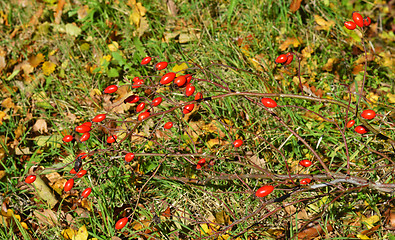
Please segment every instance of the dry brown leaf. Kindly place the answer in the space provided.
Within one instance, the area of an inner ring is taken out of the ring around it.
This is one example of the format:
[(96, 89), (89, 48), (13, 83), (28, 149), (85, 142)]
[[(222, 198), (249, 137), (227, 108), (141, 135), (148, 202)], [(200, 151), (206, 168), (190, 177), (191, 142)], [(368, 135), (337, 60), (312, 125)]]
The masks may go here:
[(18, 65), (15, 66), (13, 71), (22, 70), (23, 70), (23, 71), (25, 75), (26, 76), (30, 74), (34, 70), (33, 66), (30, 65), (29, 61), (23, 61), (23, 62), (18, 64)]
[(81, 6), (78, 11), (77, 14), (78, 12), (78, 19), (80, 20), (84, 18), (88, 15), (88, 11), (89, 9), (88, 5), (83, 5), (85, 6)]
[(43, 119), (38, 119), (34, 125), (33, 126), (32, 130), (35, 132), (40, 132), (41, 134), (44, 133), (48, 133), (47, 124), (45, 120)]
[(181, 33), (179, 36), (179, 43), (186, 43), (192, 41), (194, 41), (198, 39), (198, 35), (191, 34), (185, 33)]
[(302, 0), (292, 0), (290, 7), (290, 11), (293, 13), (295, 13), (300, 7)]
[(301, 44), (303, 43), (302, 38), (297, 38), (291, 37), (293, 38), (288, 38), (280, 45), (279, 49), (282, 51), (284, 51), (289, 48), (290, 44), (291, 45), (296, 48), (297, 47)]
[(390, 226), (393, 228), (395, 228), (395, 210), (390, 210), (389, 219)]
[(41, 53), (39, 53), (35, 56), (31, 56), (28, 61), (29, 61), (30, 65), (34, 68), (36, 67), (43, 62), (44, 62), (45, 58), (43, 54)]
[[(360, 56), (354, 63), (356, 65), (361, 64), (365, 64), (365, 56), (364, 54)], [(374, 54), (368, 53), (367, 56), (367, 58), (366, 58), (368, 62), (373, 61), (374, 61), (375, 58)]]
[(52, 190), (51, 190), (41, 178), (40, 176), (36, 176), (36, 179), (32, 184), (37, 192), (38, 196), (48, 203), (47, 204), (51, 207), (50, 208), (54, 207), (57, 203), (58, 201)]
[(178, 9), (174, 1), (172, 0), (167, 0), (167, 5), (169, 13), (171, 13), (172, 16), (177, 16), (178, 10)]
[(35, 210), (34, 209), (33, 213), (37, 219), (39, 224), (49, 225), (53, 227), (54, 226), (59, 225), (58, 218), (56, 214), (50, 209), (45, 209), (41, 211)]
[(322, 30), (329, 31), (335, 24), (335, 22), (333, 20), (327, 21), (325, 19), (318, 15), (314, 15), (315, 23), (316, 21), (317, 25), (315, 28), (317, 30)]
[[(311, 239), (320, 235), (322, 235), (324, 234), (324, 230), (322, 229), (321, 225), (316, 225), (316, 226), (309, 228), (308, 228), (304, 230), (298, 234), (298, 239)], [(329, 224), (326, 225), (326, 230), (329, 232), (333, 231), (333, 227)]]

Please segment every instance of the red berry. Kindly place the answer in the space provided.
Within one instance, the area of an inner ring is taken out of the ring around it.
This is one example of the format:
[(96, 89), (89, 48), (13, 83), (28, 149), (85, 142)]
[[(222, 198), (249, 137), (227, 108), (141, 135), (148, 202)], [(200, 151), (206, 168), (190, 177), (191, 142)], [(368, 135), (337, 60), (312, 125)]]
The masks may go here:
[(369, 26), (371, 23), (371, 19), (369, 17), (365, 17), (363, 21), (364, 22), (364, 26)]
[(83, 134), (80, 138), (81, 143), (82, 142), (87, 141), (90, 137), (90, 133), (88, 132), (84, 133)]
[(129, 218), (125, 217), (120, 219), (116, 222), (115, 229), (119, 230), (123, 228), (127, 224), (128, 220), (128, 219)]
[(140, 113), (138, 117), (138, 121), (141, 121), (149, 117), (150, 116), (150, 112), (147, 111), (145, 112)]
[(65, 183), (64, 187), (64, 191), (67, 192), (71, 190), (74, 184), (74, 179), (70, 179)]
[(187, 81), (185, 76), (180, 76), (176, 78), (175, 77), (174, 84), (175, 84), (179, 87), (181, 87), (185, 85), (186, 81)]
[(375, 111), (368, 109), (369, 110), (364, 110), (361, 115), (363, 118), (370, 120), (374, 118), (375, 118), (376, 114)]
[(128, 97), (124, 100), (124, 103), (134, 103), (138, 102), (140, 98), (139, 97), (138, 95), (132, 95)]
[(104, 91), (104, 93), (110, 94), (116, 92), (118, 89), (119, 88), (115, 85), (111, 85), (107, 87)]
[(73, 136), (71, 135), (67, 135), (63, 137), (65, 138), (61, 139), (65, 142), (71, 142), (73, 140)]
[(352, 16), (353, 20), (359, 27), (363, 27), (364, 25), (363, 19), (362, 15), (357, 12), (353, 12)]
[(73, 167), (72, 171), (71, 169), (69, 173), (72, 174), (76, 174), (77, 173)]
[(201, 92), (198, 92), (195, 96), (195, 100), (198, 100), (203, 99), (203, 96)]
[(84, 176), (87, 172), (87, 170), (81, 170), (75, 175), (79, 178), (80, 178)]
[(152, 58), (148, 56), (148, 57), (143, 58), (141, 62), (141, 65), (145, 65), (149, 63), (150, 62)]
[(115, 142), (117, 138), (117, 136), (116, 135), (112, 135), (107, 138), (107, 143), (109, 143), (110, 144)]
[(80, 157), (82, 159), (86, 158), (88, 156), (87, 153), (83, 152), (79, 154), (75, 157), (77, 158)]
[(87, 198), (91, 193), (92, 189), (91, 188), (87, 188), (81, 193), (81, 197), (83, 198)]
[(91, 131), (91, 127), (90, 127), (86, 125), (79, 125), (81, 126), (77, 126), (75, 129), (76, 132), (83, 133)]
[(356, 28), (356, 24), (352, 21), (346, 21), (348, 22), (344, 22), (344, 26), (348, 29), (350, 30), (354, 30)]
[(242, 146), (243, 142), (241, 139), (238, 139), (233, 142), (234, 147), (238, 148), (238, 147)]
[(185, 106), (184, 105), (183, 112), (184, 114), (188, 114), (192, 112), (194, 108), (194, 104), (189, 104)]
[(300, 180), (300, 184), (305, 185), (309, 184), (311, 181), (311, 179), (307, 178), (302, 179)]
[(33, 183), (36, 179), (36, 176), (34, 175), (30, 175), (25, 178), (25, 182), (29, 184)]
[(142, 102), (139, 104), (138, 105), (136, 108), (136, 112), (140, 112), (145, 108), (145, 104), (146, 103)]
[(160, 83), (164, 85), (169, 83), (173, 81), (173, 80), (176, 76), (177, 75), (173, 72), (168, 72), (170, 73), (166, 73), (165, 76), (164, 74), (160, 81)]
[(190, 74), (186, 74), (188, 75), (185, 75), (187, 82), (188, 83), (190, 83), (192, 79), (192, 75)]
[(167, 122), (164, 126), (165, 129), (171, 129), (173, 125), (173, 123), (171, 122)]
[(188, 84), (186, 87), (186, 91), (185, 92), (186, 96), (190, 96), (194, 94), (195, 90), (195, 88), (192, 84)]
[(106, 116), (106, 114), (98, 114), (100, 115), (96, 115), (92, 120), (94, 122), (100, 122), (104, 120), (105, 120)]
[(279, 55), (275, 61), (276, 63), (280, 63), (281, 64), (286, 62), (287, 60), (287, 56), (284, 54), (280, 54), (282, 55)]
[(277, 105), (276, 101), (272, 100), (274, 99), (268, 98), (262, 98), (261, 101), (265, 107), (266, 106), (268, 108), (275, 108)]
[(133, 85), (132, 86), (133, 90), (134, 89), (140, 88), (144, 83), (144, 80), (140, 79), (136, 81), (135, 81)]
[(141, 79), (139, 77), (135, 77), (131, 80), (134, 82), (135, 82), (137, 81)]
[(201, 169), (203, 165), (199, 164), (197, 164), (196, 167), (197, 170)]
[(92, 122), (86, 122), (81, 125), (84, 125), (90, 127), (92, 127)]
[(312, 162), (310, 160), (306, 159), (302, 160), (299, 162), (300, 165), (304, 167), (308, 167), (312, 165)]
[(355, 129), (354, 129), (357, 133), (364, 134), (368, 132), (368, 129), (364, 126), (360, 125), (360, 126), (355, 127)]
[(134, 159), (135, 155), (134, 153), (127, 153), (125, 156), (125, 160), (126, 162), (130, 162)]
[(270, 194), (274, 189), (274, 187), (270, 185), (266, 185), (262, 187), (257, 190), (255, 194), (258, 197), (264, 197)]
[(162, 98), (160, 97), (156, 97), (158, 98), (153, 99), (152, 104), (153, 106), (157, 106), (162, 102)]
[(284, 64), (285, 65), (289, 65), (293, 60), (293, 56), (294, 58), (293, 54), (289, 53), (286, 54), (287, 60)]
[(346, 125), (347, 128), (351, 128), (355, 123), (355, 120), (352, 120), (348, 121), (348, 123)]
[(203, 158), (199, 160), (197, 164), (204, 165), (206, 162), (205, 158)]
[(168, 65), (168, 63), (166, 62), (160, 62), (156, 64), (155, 67), (156, 70), (161, 70), (165, 69)]

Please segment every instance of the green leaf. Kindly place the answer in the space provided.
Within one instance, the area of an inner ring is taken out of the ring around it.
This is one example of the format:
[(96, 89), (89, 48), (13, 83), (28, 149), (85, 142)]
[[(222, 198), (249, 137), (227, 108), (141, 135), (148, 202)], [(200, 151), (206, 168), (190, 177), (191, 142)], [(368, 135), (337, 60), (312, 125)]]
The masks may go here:
[(126, 61), (121, 54), (117, 51), (113, 52), (112, 51), (112, 55), (113, 59), (117, 61), (120, 66), (121, 66), (125, 65)]
[(112, 68), (107, 72), (109, 73), (107, 73), (109, 77), (118, 77), (119, 75), (118, 71), (116, 70), (118, 69)]

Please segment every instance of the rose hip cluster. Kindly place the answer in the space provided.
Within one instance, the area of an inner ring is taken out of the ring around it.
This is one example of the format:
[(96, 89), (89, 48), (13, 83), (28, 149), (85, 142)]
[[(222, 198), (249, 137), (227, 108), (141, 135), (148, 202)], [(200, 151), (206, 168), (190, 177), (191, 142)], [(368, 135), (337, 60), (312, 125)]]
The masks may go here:
[(348, 29), (350, 30), (354, 30), (357, 26), (361, 28), (369, 26), (371, 23), (371, 19), (368, 17), (363, 18), (361, 14), (357, 12), (353, 12), (352, 16), (353, 20), (354, 21), (348, 21), (344, 22), (344, 26)]

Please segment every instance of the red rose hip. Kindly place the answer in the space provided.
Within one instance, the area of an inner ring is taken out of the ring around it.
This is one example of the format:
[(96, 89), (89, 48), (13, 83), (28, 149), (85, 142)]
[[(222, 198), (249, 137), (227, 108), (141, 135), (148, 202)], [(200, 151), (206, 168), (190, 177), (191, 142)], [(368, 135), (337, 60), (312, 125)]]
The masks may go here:
[(120, 219), (116, 222), (115, 229), (119, 230), (123, 228), (127, 224), (128, 220), (128, 219), (129, 218), (125, 217)]
[(25, 178), (25, 182), (29, 184), (33, 183), (36, 179), (36, 176), (34, 175), (30, 175)]
[(236, 139), (238, 140), (235, 140), (233, 144), (235, 148), (236, 147), (237, 148), (243, 145), (243, 141), (240, 139)]
[(115, 85), (111, 85), (107, 87), (104, 91), (104, 93), (110, 94), (116, 92), (118, 89), (119, 88)]
[(355, 127), (354, 131), (355, 129), (355, 133), (356, 132), (360, 134), (364, 134), (368, 132), (368, 129), (364, 126), (360, 125), (360, 126)]
[(74, 184), (74, 179), (70, 179), (65, 183), (64, 187), (64, 191), (67, 192), (71, 190)]
[(73, 136), (71, 135), (65, 135), (63, 139), (61, 139), (65, 142), (71, 142), (73, 140)]
[(125, 160), (126, 162), (130, 162), (134, 159), (135, 155), (134, 153), (127, 153), (125, 156)]
[(312, 165), (312, 162), (310, 160), (306, 159), (302, 160), (299, 162), (300, 165), (304, 167), (308, 167)]
[(265, 107), (266, 106), (268, 108), (275, 108), (277, 105), (276, 101), (272, 100), (274, 99), (268, 98), (262, 98), (261, 101)]
[(353, 20), (358, 26), (362, 28), (364, 25), (363, 18), (361, 14), (357, 12), (353, 12), (352, 16)]
[(375, 118), (376, 114), (375, 111), (368, 109), (366, 110), (364, 110), (361, 115), (363, 118), (370, 120), (374, 118)]
[(356, 28), (356, 24), (355, 23), (351, 21), (346, 21), (348, 22), (344, 22), (344, 26), (348, 29), (350, 30), (354, 30)]
[(106, 114), (99, 114), (95, 116), (92, 120), (92, 122), (100, 122), (106, 119)]
[(266, 185), (262, 187), (257, 190), (255, 194), (258, 197), (264, 197), (270, 194), (274, 189), (274, 187), (270, 185)]
[(81, 197), (83, 198), (87, 198), (91, 193), (92, 189), (91, 188), (87, 188), (81, 193)]

